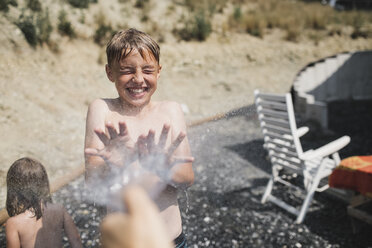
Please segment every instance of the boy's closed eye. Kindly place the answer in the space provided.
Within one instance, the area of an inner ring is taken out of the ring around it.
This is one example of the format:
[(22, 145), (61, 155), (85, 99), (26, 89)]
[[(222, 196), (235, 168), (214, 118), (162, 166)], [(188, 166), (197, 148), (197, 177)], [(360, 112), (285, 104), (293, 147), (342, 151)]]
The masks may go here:
[(131, 74), (135, 73), (136, 69), (135, 71), (135, 68), (130, 67), (126, 67), (124, 68), (120, 68), (120, 73), (123, 74)]
[(151, 74), (155, 72), (155, 67), (153, 66), (146, 66), (142, 68), (143, 72), (147, 74)]
[(150, 70), (146, 69), (148, 70), (144, 70), (142, 71), (146, 74), (152, 74), (156, 71), (152, 70)]

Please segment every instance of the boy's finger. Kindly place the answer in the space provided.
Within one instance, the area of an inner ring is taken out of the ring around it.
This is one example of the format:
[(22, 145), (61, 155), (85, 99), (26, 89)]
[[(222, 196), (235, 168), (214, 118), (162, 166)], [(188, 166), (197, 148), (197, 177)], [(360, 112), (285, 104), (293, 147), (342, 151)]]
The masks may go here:
[(172, 156), (172, 164), (183, 163), (190, 163), (194, 162), (195, 159), (193, 159), (195, 158), (190, 156), (186, 157), (178, 157), (174, 156), (173, 158)]
[(140, 157), (147, 155), (148, 151), (147, 153), (146, 141), (146, 137), (144, 135), (140, 135), (142, 136), (139, 136), (137, 140), (137, 144), (138, 152)]
[(103, 160), (107, 161), (108, 157), (107, 153), (100, 151), (94, 148), (86, 148), (84, 151), (85, 155), (92, 156), (98, 156), (102, 158)]
[(178, 147), (184, 139), (186, 136), (186, 134), (182, 132), (180, 132), (180, 133), (176, 139), (171, 145), (168, 150), (168, 156), (172, 155), (174, 152)]
[(124, 136), (126, 136), (128, 133), (127, 127), (125, 122), (119, 122), (119, 135)]
[(168, 124), (164, 124), (163, 127), (159, 140), (159, 148), (164, 149), (170, 128), (170, 125)]
[(154, 150), (153, 149), (155, 142), (155, 131), (151, 129), (150, 129), (147, 136), (147, 148), (150, 153)]
[(93, 148), (86, 148), (84, 151), (85, 155), (93, 156), (97, 156), (98, 154), (98, 150)]
[(115, 128), (112, 123), (107, 123), (106, 126), (110, 136), (110, 139), (115, 139), (117, 136), (117, 132)]
[(103, 144), (106, 146), (109, 144), (109, 138), (107, 136), (105, 132), (100, 129), (95, 129), (94, 131), (97, 135)]
[(173, 156), (170, 162), (170, 167), (168, 168), (171, 168), (178, 164), (183, 164), (190, 163), (194, 162), (194, 158), (192, 157), (175, 157)]

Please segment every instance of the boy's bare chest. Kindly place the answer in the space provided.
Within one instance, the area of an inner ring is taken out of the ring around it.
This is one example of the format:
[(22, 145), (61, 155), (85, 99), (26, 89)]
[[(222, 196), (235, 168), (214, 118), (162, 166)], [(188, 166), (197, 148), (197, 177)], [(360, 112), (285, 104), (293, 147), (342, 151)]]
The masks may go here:
[(140, 135), (147, 135), (150, 129), (155, 130), (155, 139), (158, 139), (162, 130), (164, 124), (166, 123), (171, 124), (171, 120), (166, 114), (162, 113), (155, 113), (142, 117), (123, 116), (117, 113), (111, 113), (107, 116), (106, 121), (112, 122), (118, 130), (118, 124), (121, 120), (125, 122), (130, 136), (135, 142)]

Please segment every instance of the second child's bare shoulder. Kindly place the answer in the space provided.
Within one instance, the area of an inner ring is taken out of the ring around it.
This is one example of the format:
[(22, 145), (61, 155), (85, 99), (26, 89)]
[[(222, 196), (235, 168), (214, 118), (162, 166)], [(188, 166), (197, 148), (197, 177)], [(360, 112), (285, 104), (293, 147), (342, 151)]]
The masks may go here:
[[(23, 216), (18, 215), (11, 217), (6, 221), (6, 225), (5, 225), (7, 236), (9, 236), (10, 235), (14, 237), (16, 237), (18, 236), (18, 232), (21, 226), (24, 225), (24, 221), (25, 219), (21, 217)], [(11, 235), (12, 233), (13, 234), (15, 235)]]
[(30, 211), (26, 210), (26, 211), (17, 215), (11, 217), (7, 220), (6, 225), (6, 226), (14, 228), (19, 228), (30, 222), (30, 221), (34, 215)]
[(20, 214), (18, 215), (7, 218), (9, 219), (6, 222), (6, 227), (10, 227), (13, 228), (23, 223), (25, 218), (27, 217), (23, 214)]

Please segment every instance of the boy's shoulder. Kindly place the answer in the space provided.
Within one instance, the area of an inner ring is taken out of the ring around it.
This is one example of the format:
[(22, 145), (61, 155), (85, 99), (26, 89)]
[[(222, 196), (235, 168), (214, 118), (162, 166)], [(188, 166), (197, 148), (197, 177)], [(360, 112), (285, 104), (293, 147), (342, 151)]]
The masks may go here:
[(97, 98), (91, 102), (88, 108), (88, 111), (89, 115), (94, 116), (101, 118), (107, 114), (107, 113), (112, 112), (115, 108), (115, 99), (109, 99), (101, 98)]
[(108, 109), (110, 104), (111, 106), (112, 104), (115, 99), (108, 99), (102, 98), (98, 98), (94, 100), (90, 103), (89, 108), (104, 108)]

